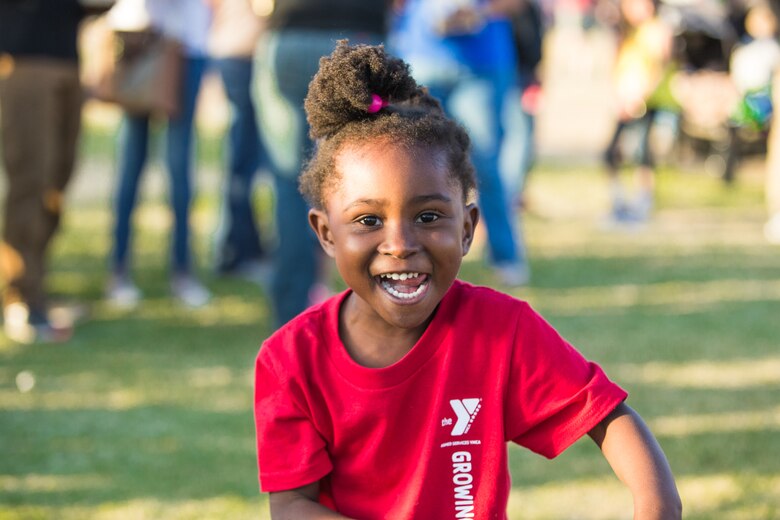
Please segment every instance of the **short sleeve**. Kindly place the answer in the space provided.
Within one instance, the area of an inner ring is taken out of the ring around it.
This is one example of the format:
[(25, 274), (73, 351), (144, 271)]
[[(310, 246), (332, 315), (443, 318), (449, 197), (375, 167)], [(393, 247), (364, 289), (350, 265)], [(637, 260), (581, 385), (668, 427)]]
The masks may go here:
[(297, 488), (319, 480), (332, 470), (332, 464), (327, 453), (325, 441), (318, 432), (304, 406), (303, 391), (276, 360), (262, 347), (257, 357), (255, 371), (255, 390), (254, 403), (260, 488), (265, 492), (283, 491)]
[(628, 396), (626, 392), (610, 380), (598, 365), (585, 359), (580, 353), (558, 334), (554, 328), (528, 306), (524, 305), (520, 312), (511, 363), (507, 389), (505, 417), (506, 438), (548, 458), (555, 457), (594, 427)]

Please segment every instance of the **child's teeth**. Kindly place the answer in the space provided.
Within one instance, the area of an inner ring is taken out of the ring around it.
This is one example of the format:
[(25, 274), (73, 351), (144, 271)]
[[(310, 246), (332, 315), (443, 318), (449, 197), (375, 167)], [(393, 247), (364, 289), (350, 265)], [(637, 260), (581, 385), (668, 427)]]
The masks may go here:
[(418, 277), (420, 273), (386, 273), (381, 275), (380, 277), (395, 280), (399, 280), (403, 281), (409, 279)]

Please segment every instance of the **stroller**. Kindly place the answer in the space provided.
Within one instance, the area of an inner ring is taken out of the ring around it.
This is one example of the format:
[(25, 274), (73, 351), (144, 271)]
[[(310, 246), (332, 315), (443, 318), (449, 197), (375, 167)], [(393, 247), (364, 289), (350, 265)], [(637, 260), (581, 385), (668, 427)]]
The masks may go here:
[(734, 181), (737, 164), (743, 156), (766, 152), (766, 143), (771, 116), (771, 100), (766, 91), (744, 94), (739, 91), (730, 72), (730, 61), (737, 44), (744, 35), (744, 9), (737, 6), (728, 11), (723, 4), (704, 0), (694, 0), (694, 3), (666, 6), (675, 25), (675, 52), (679, 70), (674, 81), (673, 91), (680, 108), (678, 140), (678, 154), (683, 159), (693, 156), (704, 161), (706, 169), (729, 183)]

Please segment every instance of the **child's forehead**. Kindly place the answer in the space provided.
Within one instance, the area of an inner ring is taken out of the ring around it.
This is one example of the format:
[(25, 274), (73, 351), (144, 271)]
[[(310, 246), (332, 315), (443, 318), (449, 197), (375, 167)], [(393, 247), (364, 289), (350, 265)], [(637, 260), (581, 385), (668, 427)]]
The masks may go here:
[(450, 170), (445, 149), (422, 145), (410, 145), (391, 141), (373, 140), (343, 146), (336, 156), (334, 166), (339, 180), (338, 185), (341, 192), (373, 191), (378, 192), (395, 190), (399, 185), (423, 187), (430, 189), (432, 185), (440, 185), (440, 188), (448, 191), (458, 189), (458, 183)]
[(400, 142), (388, 139), (379, 138), (365, 141), (344, 144), (335, 156), (334, 166), (338, 177), (342, 177), (347, 174), (358, 164), (361, 176), (379, 175), (384, 176), (405, 169), (412, 169), (419, 175), (426, 175), (443, 173), (450, 177), (448, 156), (444, 148), (431, 145)]

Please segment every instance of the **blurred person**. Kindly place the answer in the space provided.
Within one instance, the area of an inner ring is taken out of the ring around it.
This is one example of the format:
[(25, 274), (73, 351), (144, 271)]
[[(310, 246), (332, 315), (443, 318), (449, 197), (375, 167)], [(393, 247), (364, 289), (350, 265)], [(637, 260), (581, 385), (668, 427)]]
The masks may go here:
[[(472, 140), (472, 153), (480, 188), (479, 201), (487, 232), (489, 259), (500, 282), (508, 287), (528, 284), (530, 273), (519, 228), (514, 221), (500, 173), (499, 157), (506, 130), (503, 123), (508, 98), (516, 93), (517, 80), (516, 59), (512, 31), (508, 16), (522, 6), (521, 0), (478, 0), (448, 3), (435, 0), (407, 0), (401, 7), (393, 29), (393, 49), (403, 59), (409, 63), (420, 83), (429, 88), (432, 95), (441, 100), (446, 111), (466, 127)], [(517, 142), (508, 142), (509, 146), (522, 146)]]
[(264, 282), (268, 277), (268, 255), (261, 240), (252, 203), (253, 185), (255, 175), (265, 156), (258, 130), (254, 104), (252, 99), (251, 86), (253, 71), (253, 55), (264, 21), (254, 12), (250, 0), (206, 0), (212, 9), (213, 14), (209, 38), (209, 52), (213, 63), (220, 74), (230, 109), (230, 122), (226, 137), (227, 147), (227, 174), (224, 183), (224, 196), (214, 243), (215, 271), (221, 275), (237, 275), (256, 282)]
[[(763, 4), (757, 4), (749, 9), (745, 18), (745, 27), (746, 33), (745, 40), (734, 48), (731, 54), (729, 66), (729, 73), (739, 93), (745, 101), (749, 102), (751, 97), (758, 103), (758, 97), (765, 98), (768, 103), (762, 103), (766, 109), (771, 109), (771, 101), (769, 91), (771, 86), (773, 73), (780, 63), (780, 43), (774, 38), (777, 28), (777, 22), (770, 8)], [(771, 110), (764, 110), (766, 119), (771, 115)]]
[(278, 243), (273, 259), (273, 274), (271, 296), (277, 326), (283, 325), (329, 291), (317, 281), (321, 276), (323, 259), (315, 238), (308, 224), (308, 206), (298, 190), (298, 178), (305, 162), (313, 152), (314, 144), (310, 137), (303, 106), (309, 83), (317, 70), (320, 58), (331, 53), (338, 39), (347, 38), (353, 43), (379, 43), (384, 39), (390, 1), (338, 0), (276, 0), (268, 21), (268, 27), (256, 57), (256, 80), (255, 93), (259, 108), (259, 124), (276, 190), (275, 212)]
[(515, 44), (517, 60), (518, 83), (506, 100), (503, 120), (507, 134), (502, 143), (499, 161), (501, 177), (511, 209), (523, 209), (525, 205), (524, 191), (528, 176), (535, 161), (536, 150), (535, 131), (535, 117), (541, 103), (542, 91), (540, 78), (537, 70), (542, 60), (544, 29), (543, 14), (536, 0), (528, 0), (523, 3), (519, 11), (511, 14), (512, 31)]
[[(665, 22), (657, 15), (655, 0), (620, 0), (620, 9), (622, 21), (614, 73), (615, 95), (618, 120), (605, 154), (611, 200), (611, 220), (618, 224), (627, 224), (645, 221), (650, 215), (654, 205), (655, 167), (650, 144), (650, 133), (657, 110), (666, 100), (671, 69), (672, 32)], [(639, 142), (637, 154), (636, 178), (638, 193), (634, 200), (630, 199), (620, 179), (622, 137), (629, 127), (635, 127), (639, 133)]]
[(100, 9), (83, 7), (77, 0), (59, 0), (55, 2), (29, 0), (25, 1), (0, 1), (0, 118), (4, 169), (7, 181), (4, 210), (4, 223), (0, 248), (0, 272), (6, 283), (2, 293), (4, 331), (10, 339), (23, 343), (42, 341), (64, 341), (72, 335), (72, 323), (57, 323), (50, 319), (45, 284), (49, 246), (60, 225), (66, 188), (73, 173), (81, 120), (82, 92), (79, 78), (77, 40), (80, 21), (87, 15)]
[[(187, 307), (198, 308), (210, 302), (211, 294), (194, 275), (190, 240), (189, 213), (192, 197), (192, 167), (194, 130), (193, 125), (197, 96), (207, 61), (207, 42), (210, 19), (210, 10), (203, 0), (145, 0), (139, 8), (145, 9), (150, 26), (183, 43), (184, 51), (179, 111), (175, 115), (168, 117), (165, 138), (165, 161), (169, 176), (169, 196), (173, 213), (172, 252), (170, 290), (175, 299)], [(139, 183), (147, 160), (151, 114), (135, 114), (125, 112), (121, 126), (119, 140), (118, 179), (115, 200), (115, 219), (113, 231), (113, 249), (111, 253), (111, 274), (106, 291), (108, 302), (123, 308), (134, 308), (142, 298), (141, 290), (135, 285), (131, 275), (131, 256), (132, 214), (136, 205)], [(114, 27), (126, 21), (120, 9), (111, 12), (116, 15)], [(138, 3), (129, 7), (138, 8)]]
[[(759, 87), (763, 84), (768, 83), (764, 88), (768, 88), (770, 95), (770, 104), (768, 108), (773, 115), (773, 107), (780, 106), (780, 68), (778, 64), (780, 52), (780, 43), (778, 43), (778, 16), (780, 16), (780, 1), (773, 1), (766, 4), (758, 4), (749, 10), (745, 22), (747, 33), (755, 39), (746, 46), (736, 50), (733, 58), (738, 61), (732, 69), (733, 74), (743, 70), (742, 81), (737, 83), (738, 88)], [(766, 200), (769, 217), (764, 226), (764, 235), (769, 243), (780, 244), (780, 129), (775, 121), (771, 124), (767, 144)], [(754, 51), (750, 54), (741, 56), (739, 52), (749, 50), (752, 44)]]
[[(740, 42), (732, 50), (729, 62), (729, 76), (737, 93), (736, 107), (728, 120), (729, 144), (724, 180), (733, 181), (735, 166), (741, 152), (742, 143), (751, 136), (760, 137), (769, 130), (773, 112), (771, 93), (772, 74), (780, 63), (780, 44), (774, 38), (777, 23), (770, 8), (764, 4), (756, 4), (748, 9), (744, 18), (744, 34)], [(771, 234), (771, 225), (766, 230)]]

